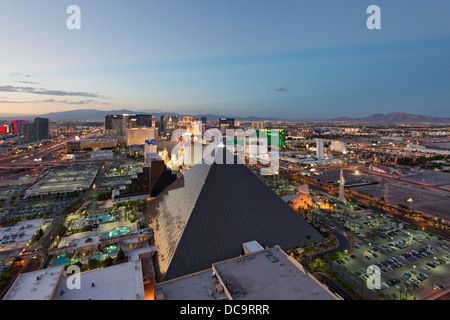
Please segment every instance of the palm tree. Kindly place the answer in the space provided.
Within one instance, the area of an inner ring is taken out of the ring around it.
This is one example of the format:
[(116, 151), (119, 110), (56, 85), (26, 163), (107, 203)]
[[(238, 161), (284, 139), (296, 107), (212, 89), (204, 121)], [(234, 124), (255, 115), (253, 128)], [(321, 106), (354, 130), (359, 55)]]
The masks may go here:
[(408, 300), (408, 290), (407, 286), (404, 286), (403, 288), (405, 291), (405, 300)]
[(311, 242), (314, 252), (315, 252), (317, 248), (316, 247), (317, 241), (314, 239), (312, 239)]
[(395, 300), (396, 300), (397, 296), (394, 292), (392, 295), (392, 299)]
[(416, 300), (415, 291), (415, 289), (419, 286), (414, 282), (412, 282), (413, 296), (413, 300)]

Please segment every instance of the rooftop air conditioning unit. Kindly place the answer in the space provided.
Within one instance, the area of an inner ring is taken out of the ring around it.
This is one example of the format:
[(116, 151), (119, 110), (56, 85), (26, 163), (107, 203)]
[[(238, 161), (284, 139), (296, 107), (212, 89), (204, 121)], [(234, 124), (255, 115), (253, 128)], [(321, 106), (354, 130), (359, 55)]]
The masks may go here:
[(223, 285), (217, 284), (215, 287), (215, 291), (220, 294), (224, 292), (224, 290), (222, 286)]

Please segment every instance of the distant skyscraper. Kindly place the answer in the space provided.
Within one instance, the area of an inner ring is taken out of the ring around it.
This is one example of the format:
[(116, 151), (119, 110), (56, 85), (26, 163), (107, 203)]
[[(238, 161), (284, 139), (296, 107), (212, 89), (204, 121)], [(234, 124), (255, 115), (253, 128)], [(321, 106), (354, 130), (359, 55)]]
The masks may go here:
[(255, 121), (253, 122), (252, 123), (252, 129), (258, 130), (259, 129), (263, 129), (265, 128), (265, 124), (264, 121)]
[(342, 168), (340, 172), (339, 190), (339, 195), (338, 200), (345, 203), (346, 202), (345, 193), (345, 181), (343, 173), (343, 172)]
[(18, 119), (11, 122), (11, 128), (10, 132), (15, 133), (19, 133), (19, 127), (21, 123), (27, 123), (30, 121), (26, 121), (21, 119)]
[(219, 121), (219, 130), (223, 133), (221, 134), (226, 134), (226, 130), (229, 129), (234, 129), (235, 127), (235, 120), (230, 118), (220, 118)]
[(152, 115), (148, 114), (140, 114), (136, 115), (132, 115), (128, 116), (128, 120), (127, 127), (128, 129), (133, 128), (154, 127), (155, 125), (155, 119)]
[(106, 115), (105, 118), (105, 133), (107, 136), (111, 136), (115, 137), (124, 135), (123, 126), (123, 119), (122, 115)]
[(19, 141), (22, 143), (28, 143), (36, 141), (36, 127), (35, 123), (25, 122), (21, 122), (23, 123), (19, 123), (18, 130), (19, 137)]
[(44, 140), (49, 138), (49, 119), (47, 118), (42, 118), (38, 117), (34, 119), (36, 120), (35, 121), (36, 139), (37, 141)]
[(323, 140), (321, 139), (316, 139), (316, 156), (318, 160), (323, 160), (324, 158), (324, 147)]
[(172, 133), (175, 129), (177, 124), (179, 121), (179, 117), (177, 116), (162, 115), (160, 120), (161, 130), (161, 136), (168, 137), (170, 137)]
[(206, 130), (206, 126), (207, 120), (206, 116), (202, 116), (200, 120), (201, 120), (202, 124), (202, 132), (204, 133)]

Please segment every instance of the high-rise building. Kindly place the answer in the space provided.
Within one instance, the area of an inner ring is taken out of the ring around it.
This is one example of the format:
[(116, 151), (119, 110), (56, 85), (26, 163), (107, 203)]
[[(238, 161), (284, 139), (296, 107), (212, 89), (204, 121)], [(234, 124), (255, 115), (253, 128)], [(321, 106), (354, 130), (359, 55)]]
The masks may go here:
[(36, 141), (36, 127), (35, 123), (31, 123), (27, 121), (28, 122), (23, 122), (19, 123), (18, 127), (19, 141), (22, 143), (28, 143)]
[(219, 130), (223, 133), (221, 134), (226, 134), (226, 130), (229, 129), (234, 129), (235, 127), (235, 120), (231, 118), (220, 118), (219, 121)]
[(122, 136), (124, 132), (123, 131), (123, 119), (122, 115), (106, 115), (105, 118), (105, 132), (106, 136), (111, 136), (113, 137)]
[(204, 133), (206, 130), (207, 118), (206, 116), (202, 116), (200, 119), (200, 120), (202, 124), (202, 132)]
[(324, 147), (323, 140), (321, 139), (316, 139), (316, 154), (317, 160), (323, 160), (324, 158)]
[(275, 145), (279, 144), (277, 145), (280, 149), (286, 144), (286, 140), (285, 138), (286, 134), (285, 129), (257, 129), (256, 132), (258, 138), (262, 138), (264, 135), (267, 139), (268, 146)]
[(17, 119), (17, 120), (12, 121), (10, 126), (11, 128), (10, 132), (15, 133), (19, 133), (19, 125), (22, 123), (27, 123), (30, 121), (26, 121), (21, 119)]
[(136, 115), (129, 115), (128, 118), (127, 128), (130, 129), (130, 128), (155, 127), (155, 117), (149, 114), (138, 114)]
[(156, 118), (149, 114), (116, 114), (112, 115), (105, 115), (105, 135), (111, 137), (118, 137), (125, 136), (127, 129), (150, 128), (155, 128), (156, 124)]
[(36, 139), (37, 141), (44, 140), (49, 138), (49, 119), (47, 118), (42, 118), (38, 117), (34, 119), (36, 120), (35, 121)]
[(126, 132), (126, 138), (127, 144), (128, 146), (135, 145), (144, 145), (146, 140), (156, 140), (158, 133), (157, 129), (155, 128), (134, 128), (132, 129), (127, 129)]
[(264, 121), (253, 121), (251, 125), (251, 128), (256, 130), (263, 129), (265, 128), (265, 124)]
[(345, 193), (345, 181), (343, 173), (343, 171), (341, 168), (340, 172), (339, 189), (339, 195), (338, 200), (345, 203), (346, 202)]
[(160, 119), (161, 132), (161, 136), (164, 137), (170, 137), (172, 133), (176, 128), (177, 123), (179, 122), (179, 116), (162, 115)]

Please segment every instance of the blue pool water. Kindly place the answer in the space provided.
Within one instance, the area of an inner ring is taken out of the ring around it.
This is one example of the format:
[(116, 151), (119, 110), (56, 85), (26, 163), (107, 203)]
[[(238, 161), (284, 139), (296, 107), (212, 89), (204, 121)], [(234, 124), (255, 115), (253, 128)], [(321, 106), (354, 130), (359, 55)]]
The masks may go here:
[(107, 254), (109, 254), (117, 252), (117, 246), (111, 246), (106, 248)]
[(111, 216), (107, 214), (103, 214), (103, 215), (96, 216), (94, 217), (90, 217), (86, 219), (89, 220), (94, 220), (98, 219), (102, 221), (103, 222), (111, 221), (116, 220), (116, 218), (115, 216)]
[(110, 254), (117, 252), (117, 246), (113, 245), (106, 248), (106, 253), (99, 254), (95, 254), (90, 256), (90, 259), (95, 259), (99, 261), (104, 261), (109, 255)]
[(90, 257), (91, 261), (93, 259), (95, 259), (99, 261), (104, 261), (108, 256), (108, 254), (104, 253), (106, 254), (102, 254), (98, 255), (100, 254), (91, 255)]
[(103, 234), (103, 238), (105, 239), (109, 239), (124, 235), (129, 233), (130, 232), (130, 228), (128, 227), (118, 227), (120, 228), (116, 228), (109, 232), (110, 233)]
[(57, 259), (54, 265), (56, 266), (57, 265), (65, 265), (69, 263), (68, 258), (66, 253), (65, 252), (61, 254)]

